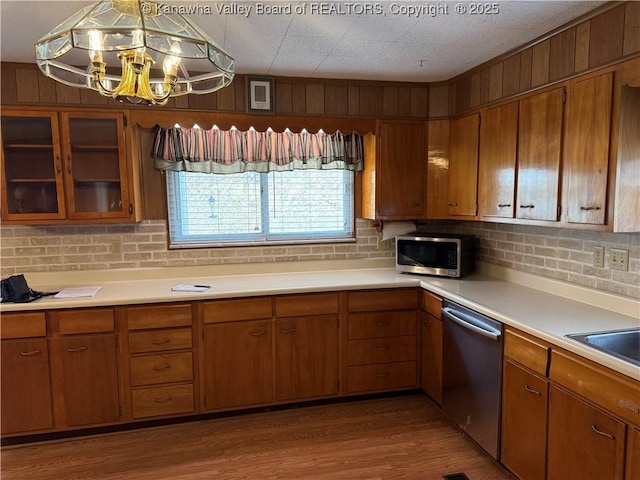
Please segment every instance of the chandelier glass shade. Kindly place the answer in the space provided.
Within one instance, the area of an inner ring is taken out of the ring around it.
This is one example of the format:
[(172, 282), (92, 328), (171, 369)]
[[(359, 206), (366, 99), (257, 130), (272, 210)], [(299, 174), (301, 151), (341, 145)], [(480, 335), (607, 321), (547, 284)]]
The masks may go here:
[(79, 11), (35, 43), (37, 65), (45, 75), (69, 86), (96, 90), (102, 95), (133, 103), (164, 105), (170, 97), (191, 94), (206, 94), (214, 92), (230, 84), (234, 75), (234, 59), (219, 46), (204, 32), (183, 16), (171, 12), (168, 6), (145, 0), (103, 0)]

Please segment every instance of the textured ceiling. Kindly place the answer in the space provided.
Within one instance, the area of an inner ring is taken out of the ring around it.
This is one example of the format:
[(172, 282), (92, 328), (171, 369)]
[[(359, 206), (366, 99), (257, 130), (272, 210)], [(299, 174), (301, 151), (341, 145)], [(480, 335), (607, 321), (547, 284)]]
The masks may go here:
[[(535, 1), (508, 0), (489, 4), (455, 1), (429, 2), (390, 1), (372, 2), (270, 1), (260, 2), (204, 1), (164, 2), (164, 4), (194, 11), (188, 16), (236, 59), (236, 73), (282, 76), (424, 82), (446, 80), (545, 33), (597, 7), (606, 2), (541, 0)], [(58, 1), (0, 0), (0, 57), (2, 61), (34, 63), (34, 42), (79, 9), (95, 2), (77, 1)], [(478, 5), (496, 5), (489, 8), (493, 13), (479, 14)]]

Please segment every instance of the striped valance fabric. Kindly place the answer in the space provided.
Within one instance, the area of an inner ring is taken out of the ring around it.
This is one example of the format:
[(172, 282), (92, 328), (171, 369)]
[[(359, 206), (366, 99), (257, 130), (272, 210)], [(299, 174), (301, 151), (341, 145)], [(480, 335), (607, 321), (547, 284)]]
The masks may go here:
[(283, 171), (305, 169), (346, 169), (356, 171), (361, 170), (363, 165), (363, 137), (357, 133), (345, 134), (338, 131), (332, 134), (322, 132), (310, 133), (304, 131), (297, 133), (286, 130), (282, 132), (271, 131), (259, 132), (253, 129), (242, 132), (235, 129), (224, 131), (215, 127), (209, 130), (198, 128), (184, 128), (177, 126), (169, 129), (158, 127), (152, 153), (157, 170), (185, 171), (222, 174), (227, 173)]

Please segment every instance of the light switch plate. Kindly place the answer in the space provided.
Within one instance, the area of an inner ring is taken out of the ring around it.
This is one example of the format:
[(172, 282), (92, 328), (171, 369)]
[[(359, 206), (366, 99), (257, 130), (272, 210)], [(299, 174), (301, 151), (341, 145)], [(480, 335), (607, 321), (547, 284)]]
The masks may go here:
[(609, 265), (611, 269), (623, 271), (628, 271), (628, 261), (629, 254), (628, 250), (622, 249), (617, 249), (611, 248), (609, 258)]

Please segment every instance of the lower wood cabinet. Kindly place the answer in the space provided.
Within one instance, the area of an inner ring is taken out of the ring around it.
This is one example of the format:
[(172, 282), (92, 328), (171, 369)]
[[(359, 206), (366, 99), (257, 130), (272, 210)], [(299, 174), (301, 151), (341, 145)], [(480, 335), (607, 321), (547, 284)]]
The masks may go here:
[(55, 358), (54, 362), (53, 389), (62, 400), (61, 411), (65, 426), (73, 427), (118, 422), (120, 417), (115, 333), (98, 333), (96, 334), (73, 335), (50, 339), (51, 354)]
[(276, 400), (287, 400), (337, 395), (339, 389), (338, 378), (339, 366), (338, 333), (338, 316), (326, 316), (322, 315), (291, 318), (277, 319), (275, 325), (275, 370)]
[(628, 432), (628, 442), (626, 468), (626, 479), (630, 480), (640, 478), (640, 426), (635, 428), (630, 428)]
[(187, 302), (165, 305), (151, 305), (127, 307), (125, 316), (127, 335), (127, 391), (130, 396), (130, 416), (136, 420), (157, 417), (182, 415), (196, 412), (194, 380), (195, 380), (192, 324), (192, 306)]
[(273, 335), (272, 320), (245, 321), (205, 325), (203, 335), (203, 361), (202, 378), (205, 409), (218, 409), (270, 403), (273, 399)]
[(592, 406), (576, 396), (552, 384), (550, 391), (549, 411), (548, 460), (547, 480), (565, 480), (571, 478), (586, 480), (620, 480), (624, 479), (625, 424), (601, 410)]
[(422, 296), (421, 329), (422, 340), (421, 357), (421, 387), (431, 398), (441, 405), (442, 403), (442, 393), (443, 383), (442, 379), (443, 363), (443, 325), (441, 317), (442, 298), (439, 297), (429, 292), (423, 291)]
[(546, 469), (547, 412), (549, 381), (522, 367), (508, 358), (504, 363), (502, 413), (501, 456), (502, 463), (521, 480), (544, 480)]
[(46, 338), (26, 338), (20, 339), (2, 340), (0, 345), (2, 374), (1, 389), (1, 434), (7, 434), (41, 431), (53, 428), (53, 418), (51, 398), (48, 347)]

